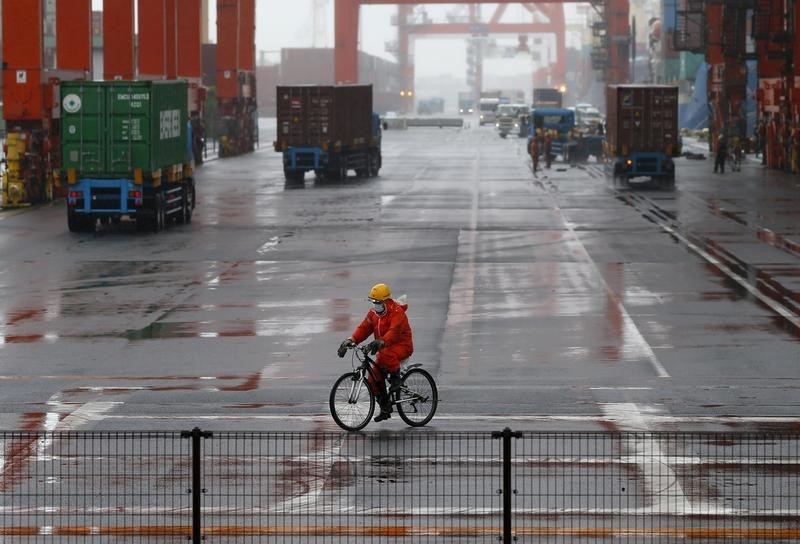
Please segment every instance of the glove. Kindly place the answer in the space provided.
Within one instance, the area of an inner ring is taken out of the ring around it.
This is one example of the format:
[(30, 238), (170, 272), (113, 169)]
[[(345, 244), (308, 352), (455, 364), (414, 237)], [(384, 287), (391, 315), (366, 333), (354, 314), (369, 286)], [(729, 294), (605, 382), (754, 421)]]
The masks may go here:
[(383, 340), (377, 339), (369, 343), (367, 347), (369, 351), (372, 355), (376, 354), (384, 345), (385, 344)]
[(347, 351), (347, 349), (353, 345), (353, 343), (352, 339), (348, 338), (342, 342), (339, 347), (337, 353), (340, 358), (344, 357)]

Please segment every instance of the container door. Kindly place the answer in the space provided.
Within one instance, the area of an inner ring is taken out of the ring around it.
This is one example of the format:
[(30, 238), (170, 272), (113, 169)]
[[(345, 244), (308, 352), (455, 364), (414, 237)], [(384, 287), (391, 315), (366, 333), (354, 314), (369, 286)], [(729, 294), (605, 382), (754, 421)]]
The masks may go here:
[(106, 157), (104, 151), (104, 137), (103, 120), (105, 116), (105, 91), (103, 85), (97, 84), (63, 85), (62, 90), (62, 168), (67, 169), (75, 169), (80, 176), (100, 175), (106, 171)]
[(316, 142), (320, 145), (324, 142), (330, 142), (342, 138), (338, 131), (339, 127), (335, 126), (334, 111), (334, 87), (326, 86), (308, 87), (307, 105), (308, 116), (305, 130), (308, 138)]
[(150, 139), (149, 117), (151, 97), (150, 87), (143, 84), (114, 84), (108, 88), (106, 105), (108, 110), (106, 131), (108, 140), (107, 151), (108, 170), (113, 176), (130, 177), (135, 168), (140, 168), (146, 173), (150, 168), (150, 159), (148, 143)]

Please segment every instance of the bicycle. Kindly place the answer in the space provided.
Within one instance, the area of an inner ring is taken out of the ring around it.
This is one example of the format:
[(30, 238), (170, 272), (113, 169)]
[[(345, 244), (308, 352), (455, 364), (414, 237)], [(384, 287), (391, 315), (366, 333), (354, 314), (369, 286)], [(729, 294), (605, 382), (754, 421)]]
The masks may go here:
[[(363, 429), (370, 421), (375, 410), (376, 398), (367, 380), (371, 377), (374, 383), (378, 382), (373, 366), (375, 362), (369, 355), (367, 346), (350, 345), (348, 349), (353, 349), (352, 357), (353, 371), (344, 374), (335, 381), (330, 393), (329, 404), (332, 417), (338, 426), (348, 431), (357, 431)], [(417, 363), (400, 368), (395, 387), (388, 388), (387, 395), (403, 421), (411, 427), (420, 427), (426, 425), (434, 416), (438, 403), (438, 391), (433, 377)]]

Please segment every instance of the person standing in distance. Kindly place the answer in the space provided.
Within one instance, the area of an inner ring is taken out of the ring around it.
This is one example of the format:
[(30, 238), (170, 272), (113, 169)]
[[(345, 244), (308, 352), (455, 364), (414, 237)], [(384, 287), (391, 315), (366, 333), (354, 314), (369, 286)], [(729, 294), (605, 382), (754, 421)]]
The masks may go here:
[(385, 386), (385, 379), (388, 374), (391, 387), (396, 388), (399, 384), (396, 374), (400, 369), (400, 363), (412, 355), (413, 351), (412, 331), (406, 313), (408, 306), (401, 299), (397, 301), (392, 298), (389, 286), (383, 283), (378, 283), (371, 288), (368, 298), (372, 305), (362, 322), (358, 325), (351, 335), (341, 343), (337, 353), (339, 357), (344, 357), (349, 346), (359, 344), (373, 334), (374, 338), (368, 346), (372, 355), (377, 354), (373, 370), (378, 380), (375, 384), (370, 376), (370, 386), (378, 401), (381, 411), (373, 420), (379, 422), (389, 418), (392, 410)]

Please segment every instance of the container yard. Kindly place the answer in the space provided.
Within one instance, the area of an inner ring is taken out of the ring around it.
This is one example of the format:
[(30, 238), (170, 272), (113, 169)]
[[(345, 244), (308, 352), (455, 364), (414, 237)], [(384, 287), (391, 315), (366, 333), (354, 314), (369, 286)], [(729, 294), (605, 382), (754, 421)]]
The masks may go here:
[[(797, 123), (800, 12), (793, 3), (631, 0), (566, 3), (421, 4), (411, 0), (299, 0), (291, 4), (246, 0), (2, 0), (3, 114), (7, 130), (0, 175), (0, 541), (41, 543), (192, 542), (375, 542), (422, 543), (800, 542), (800, 286), (800, 150)], [(559, 102), (546, 104), (536, 90), (557, 90)]]

